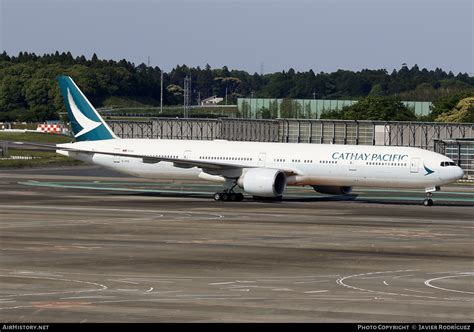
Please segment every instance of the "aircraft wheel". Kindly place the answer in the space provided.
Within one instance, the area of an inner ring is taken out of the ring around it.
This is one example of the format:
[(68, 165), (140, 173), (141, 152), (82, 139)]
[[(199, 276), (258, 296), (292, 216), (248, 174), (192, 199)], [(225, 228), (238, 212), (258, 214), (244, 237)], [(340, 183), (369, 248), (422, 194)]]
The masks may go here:
[(423, 205), (428, 207), (429, 206), (433, 206), (434, 203), (432, 199), (426, 199), (423, 201)]
[(221, 196), (222, 194), (222, 200), (225, 201), (229, 201), (230, 195), (226, 193), (222, 193)]
[(237, 195), (236, 193), (232, 193), (228, 196), (230, 196), (230, 201), (237, 201)]
[(242, 193), (238, 193), (236, 194), (237, 196), (237, 201), (241, 202), (242, 200), (243, 202), (244, 195)]
[(222, 200), (222, 196), (221, 193), (215, 193), (213, 197), (215, 201), (219, 201)]

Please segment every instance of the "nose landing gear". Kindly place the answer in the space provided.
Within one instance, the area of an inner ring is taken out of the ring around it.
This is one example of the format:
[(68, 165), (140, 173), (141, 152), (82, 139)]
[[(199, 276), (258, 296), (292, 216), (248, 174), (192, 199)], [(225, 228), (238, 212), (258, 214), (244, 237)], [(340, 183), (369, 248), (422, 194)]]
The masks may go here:
[(425, 196), (428, 196), (424, 199), (423, 204), (425, 206), (433, 206), (434, 203), (431, 197), (432, 197), (432, 193), (430, 192)]
[(435, 186), (433, 187), (429, 187), (425, 188), (426, 197), (423, 202), (423, 205), (428, 207), (434, 205), (434, 203), (432, 199), (433, 195), (433, 191), (434, 192), (441, 190), (439, 186)]

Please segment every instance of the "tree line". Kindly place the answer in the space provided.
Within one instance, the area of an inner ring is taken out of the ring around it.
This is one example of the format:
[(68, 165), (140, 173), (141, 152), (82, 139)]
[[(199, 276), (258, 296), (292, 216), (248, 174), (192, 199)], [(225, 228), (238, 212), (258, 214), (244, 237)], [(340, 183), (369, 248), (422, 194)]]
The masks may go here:
[[(230, 70), (225, 66), (221, 68), (212, 68), (207, 64), (204, 68), (178, 65), (170, 71), (164, 73), (164, 105), (179, 105), (183, 103), (183, 82), (186, 75), (192, 78), (191, 90), (192, 104), (197, 104), (199, 100), (213, 95), (226, 96), (228, 104), (235, 104), (237, 97), (286, 98), (291, 110), (291, 99), (360, 99), (366, 103), (358, 103), (359, 111), (350, 113), (350, 116), (363, 116), (378, 117), (382, 116), (375, 109), (387, 104), (395, 105), (394, 113), (383, 116), (410, 119), (396, 104), (399, 100), (430, 101), (445, 105), (455, 105), (464, 97), (474, 95), (474, 78), (465, 73), (456, 74), (437, 68), (433, 70), (421, 69), (416, 65), (410, 68), (404, 66), (389, 73), (384, 69), (366, 69), (359, 71), (340, 70), (330, 73), (315, 73), (311, 70), (297, 73), (294, 69), (261, 75), (257, 73), (252, 74), (242, 70)], [(4, 52), (0, 56), (0, 121), (4, 120), (42, 121), (46, 119), (57, 119), (59, 112), (65, 111), (56, 78), (60, 75), (68, 75), (72, 77), (96, 107), (107, 106), (158, 106), (160, 99), (161, 69), (143, 64), (136, 65), (124, 59), (119, 61), (99, 59), (95, 53), (90, 59), (82, 55), (74, 57), (70, 52), (37, 55), (33, 53), (21, 52), (14, 57)], [(345, 118), (346, 112), (330, 113), (323, 115), (335, 118)], [(271, 116), (272, 112), (268, 110), (262, 117)], [(455, 98), (451, 103), (441, 101)]]

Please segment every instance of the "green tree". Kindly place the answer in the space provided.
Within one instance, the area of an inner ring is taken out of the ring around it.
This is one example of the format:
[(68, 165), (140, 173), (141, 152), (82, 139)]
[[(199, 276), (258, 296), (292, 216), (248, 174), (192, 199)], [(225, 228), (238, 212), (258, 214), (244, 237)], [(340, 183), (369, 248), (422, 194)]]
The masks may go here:
[(304, 110), (303, 115), (304, 118), (309, 119), (313, 118), (312, 112), (311, 105), (310, 103), (306, 103), (304, 106)]
[(298, 116), (298, 106), (297, 102), (290, 98), (284, 98), (281, 103), (280, 106), (280, 116), (283, 118), (297, 118)]
[(381, 84), (375, 84), (372, 88), (369, 94), (371, 96), (383, 96), (385, 95), (385, 91), (382, 86)]
[(436, 119), (442, 114), (450, 111), (458, 104), (460, 100), (474, 95), (466, 92), (462, 92), (464, 93), (459, 93), (438, 98), (431, 106), (431, 111), (430, 115), (432, 120)]
[[(235, 77), (217, 77), (213, 79), (217, 82), (219, 82), (218, 87), (219, 85), (219, 91), (217, 94), (223, 97), (227, 97), (228, 101), (231, 96), (235, 96), (237, 94), (241, 91), (240, 86), (241, 88), (242, 81), (239, 79)], [(226, 101), (224, 98), (224, 102)]]
[(59, 118), (58, 113), (52, 108), (47, 105), (37, 105), (30, 108), (31, 116), (23, 121), (40, 121), (40, 122), (48, 120), (58, 120)]
[(257, 118), (264, 119), (270, 119), (272, 118), (272, 114), (270, 108), (263, 107), (258, 111)]
[(27, 105), (27, 106), (31, 108), (50, 104), (49, 96), (49, 92), (51, 81), (43, 78), (44, 79), (33, 79), (28, 81), (24, 88), (24, 93)]
[(451, 110), (443, 113), (438, 116), (434, 121), (441, 122), (467, 122), (474, 123), (474, 97), (469, 97), (463, 99), (459, 101), (455, 107)]
[(274, 119), (278, 118), (278, 102), (275, 98), (275, 100), (270, 101), (269, 106), (271, 118)]
[(342, 119), (344, 118), (343, 113), (343, 111), (338, 109), (328, 110), (323, 109), (321, 112), (320, 117), (320, 119), (331, 119), (335, 120), (338, 119)]
[(6, 76), (0, 82), (0, 112), (8, 112), (14, 110), (14, 109), (23, 107), (25, 103), (24, 97), (22, 91), (22, 81), (16, 76)]
[(251, 116), (251, 108), (250, 104), (246, 101), (244, 100), (241, 105), (241, 114), (242, 118), (250, 118)]
[(198, 91), (200, 91), (202, 98), (207, 98), (211, 96), (212, 95), (213, 85), (213, 77), (211, 68), (209, 64), (206, 64), (205, 68), (206, 69), (197, 71), (196, 76), (197, 76), (197, 80)]
[[(168, 105), (178, 105), (183, 103), (181, 87), (185, 76), (190, 76), (192, 80), (192, 96), (196, 98), (199, 92), (203, 98), (213, 95), (224, 97), (227, 87), (228, 103), (235, 103), (237, 97), (250, 95), (275, 99), (287, 99), (282, 104), (281, 117), (310, 117), (307, 107), (291, 102), (291, 98), (345, 99), (349, 98), (397, 96), (402, 100), (417, 100), (436, 101), (434, 105), (431, 120), (444, 113), (453, 109), (461, 99), (474, 94), (474, 78), (465, 73), (454, 74), (441, 69), (429, 70), (415, 65), (411, 68), (405, 65), (389, 74), (385, 69), (353, 71), (341, 70), (330, 73), (298, 72), (292, 69), (285, 71), (262, 75), (224, 67), (214, 70), (208, 65), (203, 68), (178, 65), (168, 73), (164, 73), (164, 86), (171, 89), (164, 89), (164, 103)], [(39, 56), (33, 53), (21, 52), (16, 56), (11, 56), (4, 52), (0, 56), (0, 113), (9, 118), (19, 115), (23, 117), (32, 118), (39, 114), (49, 114), (38, 106), (47, 106), (56, 112), (65, 111), (55, 77), (59, 75), (70, 75), (95, 106), (99, 107), (105, 104), (111, 96), (130, 104), (146, 100), (146, 105), (159, 105), (161, 78), (161, 69), (143, 64), (135, 65), (124, 59), (119, 61), (99, 59), (95, 54), (89, 59), (81, 55), (75, 57), (69, 52), (46, 54)], [(272, 118), (278, 117), (278, 106), (276, 102), (268, 106)], [(323, 116), (340, 117), (341, 112), (325, 111)]]
[(350, 106), (347, 106), (342, 109), (342, 118), (352, 120), (370, 120), (393, 121), (413, 121), (417, 119), (414, 110), (407, 107), (398, 99), (393, 97), (366, 97), (361, 99), (356, 103)]

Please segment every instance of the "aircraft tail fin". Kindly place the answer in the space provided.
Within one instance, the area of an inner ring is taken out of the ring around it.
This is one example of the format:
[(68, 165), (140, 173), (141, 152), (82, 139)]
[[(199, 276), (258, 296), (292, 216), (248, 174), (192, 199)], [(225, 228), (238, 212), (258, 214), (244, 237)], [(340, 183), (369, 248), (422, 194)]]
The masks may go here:
[(117, 137), (109, 127), (72, 79), (68, 76), (60, 76), (58, 79), (60, 88), (74, 135), (77, 141), (92, 141), (113, 139), (117, 139)]

